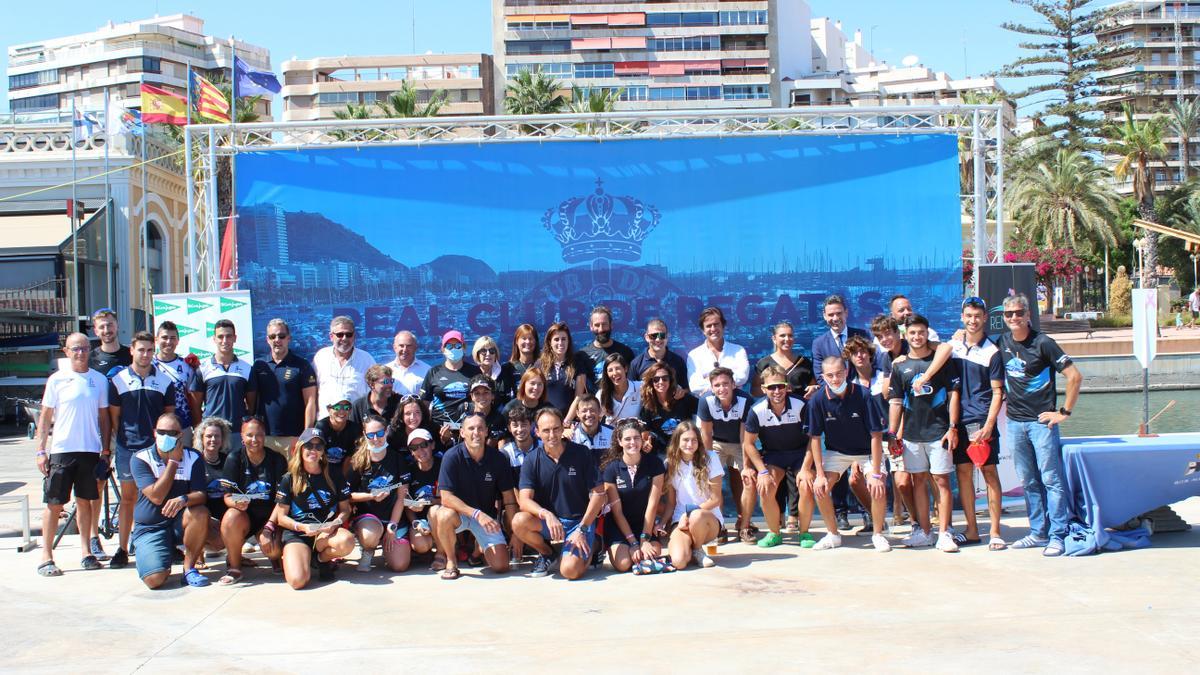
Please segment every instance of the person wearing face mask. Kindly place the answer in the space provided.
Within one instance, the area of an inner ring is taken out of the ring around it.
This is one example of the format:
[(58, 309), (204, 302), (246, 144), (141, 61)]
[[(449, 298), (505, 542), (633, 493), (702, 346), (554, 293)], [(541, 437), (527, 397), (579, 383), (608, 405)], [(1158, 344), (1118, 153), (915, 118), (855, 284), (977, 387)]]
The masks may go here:
[(441, 344), (444, 361), (431, 367), (422, 384), (420, 394), (421, 398), (429, 403), (433, 421), (440, 426), (439, 435), (444, 445), (452, 444), (466, 412), (469, 401), (469, 385), (472, 377), (479, 374), (479, 368), (465, 360), (465, 344), (462, 332), (450, 329), (442, 337)]
[(725, 340), (726, 319), (720, 307), (711, 306), (704, 309), (700, 314), (697, 323), (704, 336), (706, 341), (688, 353), (687, 360), (688, 389), (696, 396), (701, 396), (709, 390), (710, 384), (708, 376), (712, 369), (718, 367), (728, 367), (734, 374), (735, 387), (744, 388), (750, 380), (750, 368), (746, 350), (741, 346)]
[(276, 537), (278, 526), (272, 520), (273, 500), (282, 478), (287, 471), (287, 464), (282, 454), (267, 450), (265, 442), (265, 424), (256, 418), (252, 418), (243, 423), (242, 434), (243, 447), (230, 453), (225, 461), (224, 472), (227, 480), (224, 500), (226, 507), (220, 526), (220, 533), (227, 552), (227, 572), (217, 581), (221, 585), (236, 584), (242, 577), (243, 554), (242, 545), (250, 537), (255, 538), (264, 556), (280, 571), (281, 546)]
[(375, 415), (387, 419), (392, 419), (401, 396), (394, 393), (394, 381), (390, 367), (376, 364), (366, 370), (365, 378), (368, 388), (368, 393), (353, 402), (353, 408), (351, 412), (351, 420), (360, 424), (370, 415)]
[(500, 408), (511, 399), (519, 376), (510, 362), (501, 363), (498, 345), (491, 336), (482, 336), (475, 341), (472, 351), (472, 356), (481, 374), (489, 378), (493, 384), (493, 403), (495, 408)]
[(387, 442), (387, 424), (384, 418), (370, 414), (363, 422), (363, 435), (346, 468), (346, 479), (350, 489), (354, 513), (352, 528), (361, 548), (361, 556), (358, 563), (358, 572), (370, 572), (376, 548), (382, 543), (386, 565), (392, 572), (401, 572), (407, 569), (411, 560), (408, 523), (403, 518), (407, 485), (403, 480), (405, 466), (399, 452), (390, 448)]
[(694, 423), (686, 420), (676, 428), (668, 444), (666, 465), (667, 487), (666, 513), (671, 514), (672, 525), (668, 543), (668, 548), (672, 563), (676, 569), (683, 569), (693, 560), (703, 568), (711, 568), (716, 564), (704, 549), (704, 545), (715, 539), (723, 528), (722, 504), (723, 500), (722, 487), (724, 470), (716, 453), (701, 446), (699, 431)]
[(209, 582), (196, 568), (196, 563), (202, 553), (208, 528), (203, 462), (198, 453), (178, 443), (181, 427), (174, 413), (164, 413), (156, 421), (154, 431), (155, 445), (137, 452), (131, 460), (131, 470), (139, 493), (134, 512), (132, 543), (136, 550), (136, 567), (140, 578), (147, 587), (153, 589), (161, 587), (170, 575), (173, 557), (177, 546), (184, 546), (184, 573), (180, 583), (195, 587), (208, 586)]
[(600, 463), (600, 470), (611, 511), (605, 516), (604, 539), (612, 566), (619, 572), (629, 572), (634, 565), (660, 557), (661, 549), (657, 536), (657, 511), (664, 488), (665, 466), (657, 455), (642, 453), (641, 422), (635, 419), (625, 419), (618, 422), (612, 436), (612, 445), (605, 453)]
[(331, 321), (329, 336), (332, 345), (320, 349), (314, 356), (312, 362), (317, 377), (318, 397), (317, 405), (321, 418), (327, 415), (328, 406), (335, 402), (336, 397), (349, 396), (352, 402), (368, 393), (365, 377), (367, 370), (377, 362), (371, 355), (355, 346), (356, 330), (353, 320), (346, 316), (337, 316)]
[(586, 370), (588, 391), (597, 392), (606, 360), (610, 355), (619, 354), (627, 365), (634, 359), (633, 349), (612, 338), (613, 318), (611, 310), (603, 305), (598, 305), (590, 313), (589, 326), (594, 339), (580, 350), (580, 362), (588, 365)]
[[(868, 388), (849, 380), (847, 368), (842, 356), (829, 356), (823, 364), (824, 384), (808, 402), (809, 452), (815, 466), (820, 467), (813, 481), (813, 492), (829, 532), (812, 547), (820, 551), (841, 546), (842, 538), (835, 520), (831, 489), (847, 471), (850, 488), (862, 503), (870, 505), (872, 516), (872, 544), (877, 551), (887, 552), (892, 548), (883, 533), (886, 510), (886, 476), (882, 461), (882, 435), (885, 428), (881, 412), (872, 399)], [(824, 436), (825, 451), (820, 443)]]

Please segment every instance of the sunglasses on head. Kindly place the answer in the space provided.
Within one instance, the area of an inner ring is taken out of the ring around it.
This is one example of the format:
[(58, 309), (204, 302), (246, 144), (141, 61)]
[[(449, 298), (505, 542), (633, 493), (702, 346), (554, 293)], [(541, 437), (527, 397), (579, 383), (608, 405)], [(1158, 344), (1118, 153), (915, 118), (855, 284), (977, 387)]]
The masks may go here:
[(976, 295), (965, 299), (962, 303), (962, 309), (969, 307), (973, 307), (979, 309), (986, 309), (986, 304), (984, 300)]

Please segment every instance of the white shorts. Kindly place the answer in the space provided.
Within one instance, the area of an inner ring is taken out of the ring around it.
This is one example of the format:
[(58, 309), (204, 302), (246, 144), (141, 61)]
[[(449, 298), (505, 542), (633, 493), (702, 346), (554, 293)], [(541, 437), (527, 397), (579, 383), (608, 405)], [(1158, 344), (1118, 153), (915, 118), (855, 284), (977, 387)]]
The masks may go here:
[(713, 450), (716, 451), (721, 461), (722, 466), (740, 472), (742, 469), (743, 452), (741, 444), (713, 440)]
[[(852, 455), (826, 449), (822, 454), (823, 464), (823, 470), (827, 473), (843, 474), (850, 470), (853, 464), (857, 463), (863, 475), (868, 476), (873, 473), (870, 454), (864, 455)], [(881, 473), (886, 473), (887, 469), (885, 464), (881, 463)]]
[(927, 472), (938, 475), (950, 474), (955, 471), (951, 451), (943, 447), (940, 441), (925, 443), (912, 442), (904, 440), (904, 447), (903, 458), (906, 472), (917, 473)]

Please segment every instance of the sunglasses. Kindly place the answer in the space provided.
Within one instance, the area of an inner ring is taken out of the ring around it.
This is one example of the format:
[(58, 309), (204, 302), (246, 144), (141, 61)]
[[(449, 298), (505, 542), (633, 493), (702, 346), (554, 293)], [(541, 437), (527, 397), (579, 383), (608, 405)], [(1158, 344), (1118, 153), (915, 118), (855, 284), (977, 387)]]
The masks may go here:
[(668, 334), (664, 332), (657, 332), (655, 333), (648, 333), (646, 337), (653, 341), (662, 340), (667, 340)]
[(365, 437), (372, 440), (381, 438), (385, 436), (387, 432), (386, 428), (375, 432), (365, 432)]
[(78, 354), (86, 353), (90, 352), (90, 346), (81, 346), (79, 347), (74, 347), (68, 348), (68, 351)]
[(658, 375), (660, 376), (655, 376), (651, 379), (652, 383), (666, 382), (670, 382), (671, 379), (670, 376), (664, 375)]
[(355, 333), (354, 331), (345, 331), (341, 332), (337, 332), (331, 334), (338, 339), (343, 339), (347, 338), (354, 337)]
[(478, 354), (497, 355), (498, 351), (496, 348), (488, 347), (479, 350)]
[(394, 385), (394, 378), (382, 378), (376, 381), (377, 384), (386, 385)]
[(432, 447), (432, 443), (428, 441), (420, 441), (420, 442), (409, 444), (408, 447), (413, 450), (424, 450)]
[(1026, 312), (1024, 309), (1019, 309), (1017, 310), (1004, 310), (1003, 314), (1005, 318), (1023, 317)]
[(177, 437), (181, 434), (181, 430), (173, 430), (157, 429), (156, 427), (155, 432), (158, 435), (164, 436)]
[(769, 384), (763, 385), (763, 389), (770, 391), (777, 391), (788, 387), (788, 385), (783, 383), (775, 383), (773, 384)]
[(962, 303), (962, 308), (972, 307), (980, 309), (986, 309), (986, 302), (981, 298), (977, 296), (973, 296), (965, 299)]
[(268, 334), (267, 336), (268, 340), (281, 340), (286, 339), (290, 336), (287, 334)]
[(352, 408), (352, 406), (348, 404), (340, 404), (333, 404), (327, 407), (331, 410), (343, 412), (346, 411), (350, 411)]

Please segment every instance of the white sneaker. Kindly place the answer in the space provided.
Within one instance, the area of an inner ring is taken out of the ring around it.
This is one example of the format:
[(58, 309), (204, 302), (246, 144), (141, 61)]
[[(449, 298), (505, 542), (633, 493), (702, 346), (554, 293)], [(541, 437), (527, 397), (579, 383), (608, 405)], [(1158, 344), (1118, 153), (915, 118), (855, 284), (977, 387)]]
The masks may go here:
[(839, 534), (828, 533), (813, 546), (813, 549), (818, 550), (829, 550), (835, 548), (840, 547), (842, 543), (842, 538)]
[(887, 552), (891, 550), (891, 546), (890, 543), (884, 535), (880, 534), (874, 534), (871, 539), (872, 544), (877, 552)]
[(368, 551), (364, 550), (358, 562), (357, 571), (365, 573), (370, 571), (373, 563), (374, 551)]
[(901, 540), (901, 544), (910, 548), (917, 548), (932, 545), (933, 539), (918, 526), (914, 526), (912, 534)]
[(955, 552), (959, 552), (959, 546), (954, 540), (954, 535), (947, 531), (941, 531), (937, 538), (937, 546), (938, 550), (949, 553)]
[(715, 566), (715, 561), (704, 551), (703, 547), (693, 549), (693, 557), (696, 561), (698, 565), (704, 568), (710, 568)]

